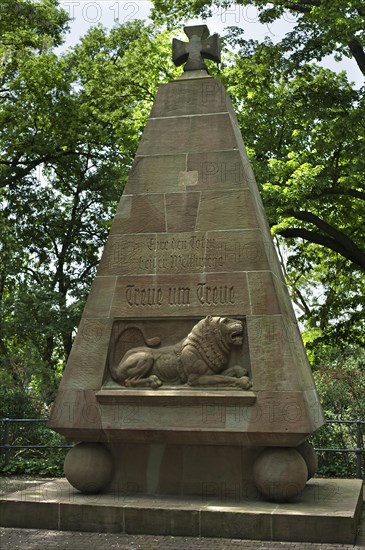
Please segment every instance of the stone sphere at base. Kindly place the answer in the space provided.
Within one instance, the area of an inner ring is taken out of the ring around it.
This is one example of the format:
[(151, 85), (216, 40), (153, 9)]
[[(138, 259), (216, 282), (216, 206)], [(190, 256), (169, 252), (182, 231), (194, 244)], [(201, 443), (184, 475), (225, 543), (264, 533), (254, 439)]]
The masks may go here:
[(85, 443), (78, 444), (69, 451), (65, 458), (64, 467), (65, 476), (71, 485), (82, 493), (92, 494), (97, 493), (104, 489), (110, 481), (113, 473), (113, 461), (110, 453), (104, 445), (99, 443)]
[(308, 479), (313, 477), (317, 471), (318, 467), (318, 457), (316, 452), (312, 445), (308, 441), (304, 441), (303, 443), (299, 445), (296, 449), (303, 457), (306, 463), (308, 471)]
[(278, 502), (285, 502), (298, 495), (304, 489), (308, 475), (307, 467), (304, 459), (299, 452), (292, 448), (267, 448), (258, 457), (255, 462), (253, 470), (255, 484), (260, 493), (268, 500)]

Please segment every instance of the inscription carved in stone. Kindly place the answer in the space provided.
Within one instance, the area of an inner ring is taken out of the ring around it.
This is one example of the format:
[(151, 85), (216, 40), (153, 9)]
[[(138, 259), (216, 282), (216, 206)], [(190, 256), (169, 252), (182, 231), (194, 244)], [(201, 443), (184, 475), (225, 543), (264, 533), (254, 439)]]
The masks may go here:
[(227, 367), (232, 346), (242, 346), (244, 335), (243, 321), (226, 317), (213, 317), (209, 315), (196, 324), (186, 338), (174, 345), (154, 348), (162, 341), (158, 338), (146, 341), (146, 346), (129, 349), (118, 364), (110, 369), (112, 378), (121, 385), (129, 387), (146, 387), (157, 388), (164, 384), (174, 385), (229, 387), (235, 387), (246, 390), (252, 386), (246, 369), (239, 365)]
[(235, 290), (233, 285), (219, 285), (212, 286), (203, 282), (197, 284), (195, 288), (187, 286), (168, 287), (164, 288), (156, 286), (142, 287), (132, 284), (126, 286), (125, 295), (126, 300), (129, 306), (138, 306), (142, 307), (149, 306), (161, 306), (166, 304), (172, 306), (189, 306), (194, 297), (194, 301), (203, 305), (230, 305), (235, 303)]
[(174, 275), (168, 274), (132, 276), (117, 276), (113, 303), (111, 307), (111, 313), (116, 319), (129, 318), (142, 318), (151, 315), (161, 317), (174, 317), (178, 311), (178, 316), (201, 318), (207, 315), (225, 316), (227, 311), (233, 317), (251, 314), (250, 298), (248, 291), (247, 278), (245, 274), (207, 273), (203, 275), (196, 273)]
[[(273, 255), (272, 242), (258, 242), (259, 231), (242, 230), (244, 231), (223, 231), (188, 233), (130, 235), (116, 236), (112, 238), (108, 246), (108, 259), (103, 260), (100, 275), (107, 269), (115, 274), (190, 273), (210, 273), (234, 270), (245, 270), (249, 268), (255, 268), (261, 270), (267, 269), (267, 259)], [(126, 255), (128, 262), (122, 261)]]

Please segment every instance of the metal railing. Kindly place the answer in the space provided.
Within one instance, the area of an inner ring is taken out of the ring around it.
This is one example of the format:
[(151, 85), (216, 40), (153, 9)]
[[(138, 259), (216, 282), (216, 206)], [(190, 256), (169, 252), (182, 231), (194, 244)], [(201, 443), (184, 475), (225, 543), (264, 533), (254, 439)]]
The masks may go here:
[[(365, 421), (359, 420), (327, 420), (325, 425), (335, 424), (346, 425), (356, 425), (356, 447), (351, 449), (347, 448), (333, 448), (335, 447), (325, 448), (317, 447), (314, 449), (318, 452), (327, 452), (350, 453), (355, 453), (356, 459), (356, 477), (359, 479), (365, 479), (365, 450), (363, 436), (361, 427), (365, 425)], [(361, 473), (364, 468), (364, 475)]]
[(61, 445), (56, 444), (48, 445), (43, 444), (39, 445), (35, 444), (27, 445), (18, 445), (10, 444), (10, 424), (15, 423), (45, 423), (49, 420), (45, 418), (41, 419), (29, 419), (7, 418), (2, 418), (0, 421), (3, 426), (3, 433), (2, 442), (0, 448), (4, 455), (4, 466), (8, 465), (10, 457), (10, 451), (13, 449), (43, 449), (70, 448), (74, 445), (72, 444), (65, 444)]
[[(314, 448), (318, 452), (353, 453), (355, 453), (356, 459), (356, 477), (363, 480), (365, 476), (365, 449), (362, 431), (365, 421), (359, 420), (327, 420), (326, 425), (334, 424), (355, 425), (356, 427), (356, 447), (352, 448), (336, 448), (332, 447), (326, 448)], [(33, 445), (18, 445), (10, 444), (10, 425), (13, 423), (43, 423), (47, 422), (47, 419), (30, 419), (2, 418), (0, 421), (3, 426), (3, 434), (2, 441), (0, 448), (4, 456), (4, 466), (9, 463), (11, 449), (43, 449), (70, 448), (74, 445), (72, 444)]]

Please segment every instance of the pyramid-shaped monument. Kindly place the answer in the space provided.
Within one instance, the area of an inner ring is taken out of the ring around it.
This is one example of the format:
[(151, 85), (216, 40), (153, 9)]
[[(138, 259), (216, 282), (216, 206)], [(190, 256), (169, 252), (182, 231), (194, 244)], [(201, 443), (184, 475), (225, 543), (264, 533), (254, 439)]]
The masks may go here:
[(210, 38), (206, 25), (185, 28), (190, 42), (173, 41), (175, 64), (186, 63), (182, 77), (160, 87), (143, 135), (95, 277), (50, 418), (50, 426), (70, 439), (82, 442), (66, 456), (65, 471), (70, 483), (83, 492), (106, 490), (122, 493), (132, 487), (139, 493), (197, 495), (207, 486), (212, 493), (217, 479), (226, 484), (239, 484), (241, 493), (249, 497), (258, 491), (270, 499), (283, 500), (301, 492), (316, 460), (306, 438), (323, 424), (322, 412), (290, 299), (232, 105), (220, 81), (208, 75), (203, 58), (219, 60), (219, 38), (215, 35)]

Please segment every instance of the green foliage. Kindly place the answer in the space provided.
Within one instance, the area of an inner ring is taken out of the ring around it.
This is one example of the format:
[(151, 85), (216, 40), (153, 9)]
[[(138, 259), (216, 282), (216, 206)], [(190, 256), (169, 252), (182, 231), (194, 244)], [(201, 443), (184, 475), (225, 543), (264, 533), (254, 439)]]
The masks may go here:
[[(48, 447), (40, 448), (10, 449), (9, 454), (8, 461), (5, 461), (5, 453), (1, 456), (0, 475), (13, 475), (52, 476), (61, 477), (64, 475), (63, 470), (63, 464), (68, 448), (52, 448), (52, 446), (63, 446), (68, 444), (63, 437), (47, 428), (44, 422), (13, 422), (9, 424), (9, 444), (18, 446), (25, 445), (44, 445)], [(1, 431), (1, 441), (4, 441), (4, 425), (2, 422)]]
[(4, 369), (0, 371), (0, 418), (40, 418), (42, 415), (44, 404), (40, 401), (38, 396), (31, 392), (26, 392), (22, 389), (12, 384), (11, 376)]
[[(339, 0), (329, 3), (321, 0), (309, 0), (294, 3), (278, 0), (269, 3), (263, 0), (241, 0), (235, 4), (243, 8), (250, 4), (256, 6), (261, 22), (269, 23), (289, 15), (293, 25), (284, 37), (275, 44), (267, 37), (261, 42), (245, 39), (245, 29), (230, 26), (224, 39), (224, 65), (221, 76), (233, 100), (243, 136), (261, 191), (272, 232), (282, 256), (282, 263), (293, 300), (297, 306), (304, 329), (316, 332), (318, 345), (334, 345), (344, 350), (353, 343), (365, 347), (365, 276), (365, 238), (363, 213), (365, 208), (365, 135), (364, 131), (365, 109), (365, 89), (356, 89), (343, 72), (338, 74), (314, 63), (332, 53), (337, 58), (350, 57), (365, 75), (364, 30), (365, 11), (361, 3)], [(175, 26), (188, 17), (221, 13), (233, 3), (229, 1), (154, 1), (156, 20)]]
[[(315, 366), (314, 375), (316, 386), (326, 419), (346, 421), (356, 419), (363, 420), (365, 416), (365, 349), (354, 346), (345, 353), (338, 349), (322, 345), (311, 350), (310, 358)], [(358, 447), (358, 438), (355, 424), (334, 424), (330, 423), (321, 428), (311, 439), (312, 444), (318, 448), (344, 448), (353, 449)], [(356, 470), (356, 453), (319, 452), (319, 474), (325, 476), (348, 477), (354, 477)], [(364, 444), (365, 426), (362, 424), (360, 440), (364, 449), (362, 456), (362, 467), (365, 468), (365, 448)]]
[(312, 360), (314, 364), (314, 377), (324, 411), (327, 419), (340, 419), (344, 420), (361, 419), (365, 419), (365, 350), (357, 346), (353, 346), (343, 353), (340, 349), (323, 345), (312, 351)]
[[(5, 464), (5, 455), (3, 450), (0, 460), (0, 474), (20, 474), (48, 476), (63, 476), (63, 462), (67, 449), (54, 449), (42, 448), (40, 449), (12, 449), (9, 453), (9, 462)], [(21, 389), (11, 383), (10, 374), (0, 369), (0, 418), (15, 418), (19, 419), (30, 418), (44, 418), (48, 412), (38, 391), (31, 389)], [(8, 445), (65, 445), (66, 441), (63, 437), (47, 428), (45, 422), (8, 422)], [(0, 441), (5, 444), (5, 422), (0, 422)]]
[(1, 51), (3, 58), (2, 71), (10, 66), (15, 67), (17, 62), (23, 55), (32, 50), (41, 51), (51, 47), (60, 45), (63, 41), (63, 35), (68, 29), (69, 18), (64, 10), (59, 9), (59, 4), (58, 0), (12, 0), (7, 2), (2, 2), (0, 12), (0, 23)]
[(138, 20), (124, 25), (117, 25), (109, 33), (101, 27), (92, 28), (75, 47), (58, 56), (52, 47), (27, 50), (27, 54), (18, 58), (15, 69), (4, 74), (4, 90), (0, 97), (0, 182), (2, 205), (0, 216), (2, 235), (0, 269), (0, 308), (1, 348), (0, 367), (11, 372), (12, 380), (19, 388), (36, 388), (46, 404), (52, 402), (64, 364), (71, 349), (72, 341), (111, 222), (116, 204), (121, 194), (144, 125), (159, 83), (175, 76), (176, 70), (168, 54), (170, 39), (169, 33), (162, 34)]
[(57, 451), (59, 452), (46, 450), (44, 452), (45, 457), (38, 457), (30, 458), (27, 456), (21, 456), (11, 457), (8, 464), (0, 469), (0, 474), (5, 475), (25, 475), (47, 477), (63, 477), (64, 475), (63, 465), (66, 451), (61, 449)]
[(294, 302), (303, 313), (301, 320), (306, 328), (320, 328), (319, 339), (344, 347), (355, 341), (360, 345), (365, 346), (364, 303), (365, 280), (363, 273), (365, 266), (365, 245), (362, 214), (365, 200), (365, 144), (363, 126), (365, 107), (361, 91), (353, 90), (343, 73), (339, 75), (315, 65), (306, 65), (291, 73), (291, 64), (282, 54), (279, 47), (268, 41), (264, 44), (242, 42), (233, 65), (226, 69), (223, 76), (235, 102), (242, 131), (262, 192), (267, 215), (278, 245), (285, 251), (287, 258), (283, 264)]
[[(352, 478), (357, 477), (356, 455), (355, 452), (325, 451), (317, 451), (318, 461), (318, 466), (317, 475), (321, 477)], [(333, 424), (329, 423), (320, 429), (315, 435), (310, 438), (310, 441), (315, 448), (320, 449), (356, 449), (356, 426), (352, 424)], [(364, 471), (365, 455), (365, 450), (362, 454), (362, 471)]]
[[(332, 0), (330, 3), (324, 0), (299, 0), (295, 2), (284, 0), (274, 0), (270, 2), (262, 0), (200, 0), (153, 0), (154, 7), (153, 14), (156, 21), (165, 23), (173, 27), (188, 19), (195, 17), (205, 18), (214, 15), (220, 14), (234, 5), (243, 7), (252, 6), (257, 7), (260, 23), (271, 23), (285, 16), (289, 16), (293, 27), (280, 42), (280, 49), (290, 56), (291, 61), (296, 65), (314, 60), (319, 61), (329, 54), (334, 53), (338, 60), (345, 56), (354, 58), (363, 74), (365, 74), (365, 56), (363, 48), (365, 37), (365, 10), (362, 0)], [(236, 29), (242, 35), (244, 31)]]

